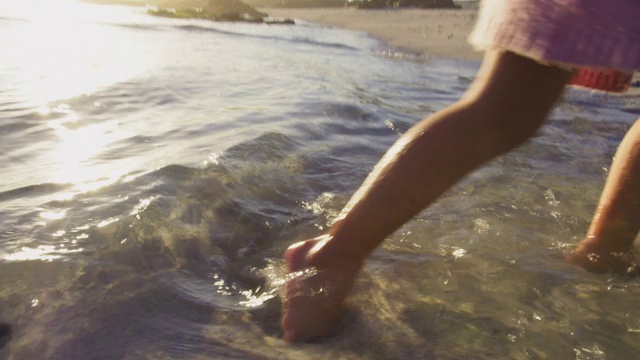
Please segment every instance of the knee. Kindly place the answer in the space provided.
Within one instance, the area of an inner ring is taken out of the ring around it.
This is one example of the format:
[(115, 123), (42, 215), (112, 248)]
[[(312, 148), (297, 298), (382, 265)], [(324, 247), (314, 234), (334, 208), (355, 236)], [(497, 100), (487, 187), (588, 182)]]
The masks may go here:
[(486, 60), (485, 70), (480, 73), (471, 89), (465, 96), (463, 103), (467, 104), (477, 119), (488, 132), (481, 133), (493, 138), (497, 146), (501, 146), (502, 151), (508, 150), (521, 144), (534, 135), (538, 128), (543, 124), (556, 101), (560, 96), (572, 73), (555, 67), (544, 65), (512, 53), (500, 53)]

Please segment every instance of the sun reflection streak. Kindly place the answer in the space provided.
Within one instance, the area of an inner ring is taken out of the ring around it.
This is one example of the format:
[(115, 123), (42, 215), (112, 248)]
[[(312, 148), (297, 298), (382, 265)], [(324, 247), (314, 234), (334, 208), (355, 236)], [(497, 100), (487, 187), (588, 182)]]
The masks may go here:
[(52, 150), (50, 156), (59, 164), (56, 171), (51, 180), (58, 183), (69, 183), (77, 185), (81, 190), (86, 191), (94, 190), (114, 182), (125, 173), (108, 173), (95, 164), (95, 156), (104, 151), (107, 145), (126, 138), (131, 135), (117, 130), (118, 122), (114, 120), (103, 123), (85, 126), (78, 129), (68, 129), (59, 119), (49, 122), (50, 127), (54, 129), (60, 140), (58, 147)]
[(2, 60), (0, 64), (0, 75), (6, 74), (3, 80), (15, 95), (36, 108), (38, 113), (45, 117), (53, 113), (58, 116), (47, 123), (60, 140), (56, 144), (48, 148), (45, 157), (52, 169), (49, 181), (75, 185), (69, 193), (61, 194), (62, 198), (72, 197), (79, 192), (93, 191), (117, 182), (135, 166), (132, 159), (113, 161), (102, 161), (98, 157), (107, 152), (110, 144), (131, 136), (119, 129), (119, 122), (114, 120), (86, 125), (86, 120), (64, 104), (50, 108), (49, 104), (91, 93), (109, 85), (120, 82), (147, 70), (149, 62), (139, 44), (127, 29), (106, 26), (115, 22), (121, 13), (107, 10), (73, 0), (0, 0), (0, 14), (11, 19), (20, 19), (0, 35), (2, 47)]
[(146, 210), (153, 200), (157, 198), (158, 197), (154, 196), (146, 199), (141, 199), (138, 205), (131, 211), (130, 215), (134, 216), (138, 219), (140, 219), (140, 214)]
[(18, 0), (14, 1), (0, 1), (0, 14), (25, 21), (12, 26), (6, 37), (0, 38), (3, 45), (3, 63), (0, 68), (10, 69), (11, 77), (7, 79), (11, 88), (41, 104), (92, 92), (100, 87), (124, 80), (141, 70), (141, 64), (131, 56), (135, 52), (135, 46), (127, 38), (125, 34), (116, 34), (98, 23), (92, 23), (90, 18), (95, 18), (96, 9), (92, 9), (90, 5), (70, 0)]
[(47, 154), (51, 164), (54, 164), (49, 181), (59, 183), (75, 185), (71, 193), (64, 195), (70, 198), (74, 193), (94, 191), (119, 181), (129, 172), (134, 165), (131, 159), (119, 161), (99, 161), (99, 156), (108, 152), (108, 145), (132, 137), (132, 133), (120, 129), (120, 121), (114, 120), (82, 126), (82, 120), (67, 104), (61, 104), (54, 109), (48, 110), (64, 115), (63, 117), (51, 120), (47, 124), (58, 138), (57, 144)]
[(66, 211), (54, 212), (48, 211), (44, 211), (40, 213), (40, 217), (47, 220), (58, 220), (64, 218), (66, 214)]
[[(60, 194), (61, 199), (71, 198), (79, 192), (87, 192), (96, 190), (119, 181), (139, 164), (132, 158), (116, 159), (108, 153), (110, 144), (131, 136), (122, 131), (117, 121), (108, 121), (97, 124), (72, 110), (67, 104), (50, 106), (83, 95), (89, 95), (113, 84), (121, 82), (149, 70), (154, 61), (149, 52), (148, 42), (140, 43), (138, 34), (125, 27), (111, 26), (122, 23), (122, 17), (138, 20), (140, 15), (133, 10), (114, 9), (83, 3), (76, 0), (0, 0), (0, 13), (3, 18), (15, 20), (0, 33), (2, 52), (0, 59), (0, 89), (5, 88), (14, 96), (35, 109), (44, 118), (57, 117), (46, 124), (58, 135), (57, 143), (46, 148), (43, 158), (47, 163), (50, 182), (74, 185), (70, 191)], [(102, 154), (109, 160), (102, 161)]]
[(64, 258), (64, 255), (81, 252), (84, 250), (82, 249), (72, 249), (56, 248), (51, 245), (41, 245), (35, 248), (23, 247), (18, 251), (8, 254), (2, 255), (2, 260), (11, 262), (28, 261), (38, 260), (43, 261), (52, 261)]

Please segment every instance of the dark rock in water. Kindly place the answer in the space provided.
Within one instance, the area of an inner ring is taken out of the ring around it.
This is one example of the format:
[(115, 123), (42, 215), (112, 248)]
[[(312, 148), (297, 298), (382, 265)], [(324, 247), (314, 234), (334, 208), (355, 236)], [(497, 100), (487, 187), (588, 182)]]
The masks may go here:
[(315, 8), (338, 7), (343, 7), (348, 5), (350, 3), (346, 0), (244, 0), (244, 2), (252, 6), (259, 7), (267, 7), (290, 8)]
[(0, 349), (4, 347), (7, 344), (11, 337), (11, 326), (7, 324), (3, 323), (0, 323)]
[(267, 16), (267, 13), (263, 13), (248, 5), (238, 0), (210, 0), (208, 3), (207, 9), (209, 12), (223, 15), (224, 14), (238, 14), (250, 18), (259, 18), (261, 19)]
[(157, 16), (176, 18), (186, 18), (205, 19), (215, 21), (252, 22), (256, 23), (279, 24), (296, 24), (292, 19), (273, 19), (267, 18), (268, 14), (261, 12), (250, 6), (238, 0), (210, 0), (204, 7), (162, 9), (156, 10), (149, 10), (148, 13), (152, 15)]
[(233, 21), (256, 22), (263, 22), (263, 17), (253, 17), (237, 12), (214, 13), (204, 9), (176, 9), (169, 10), (165, 9), (155, 10), (148, 10), (148, 14), (155, 16), (184, 19), (202, 19), (216, 21)]
[(453, 0), (402, 0), (398, 2), (400, 7), (406, 7), (427, 8), (461, 8), (460, 6), (455, 4)]
[(365, 9), (392, 8), (403, 8), (407, 7), (420, 8), (449, 8), (456, 9), (461, 8), (460, 6), (455, 4), (453, 0), (355, 0), (352, 4), (358, 8)]
[(265, 24), (274, 25), (294, 25), (295, 23), (296, 22), (292, 19), (287, 18), (283, 19), (275, 19), (271, 18), (269, 19), (265, 19), (264, 22)]

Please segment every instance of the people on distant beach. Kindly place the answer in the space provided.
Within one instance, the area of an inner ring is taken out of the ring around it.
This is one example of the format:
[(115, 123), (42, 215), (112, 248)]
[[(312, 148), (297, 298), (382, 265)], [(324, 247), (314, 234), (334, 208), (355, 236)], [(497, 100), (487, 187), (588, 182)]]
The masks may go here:
[[(574, 82), (606, 90), (618, 91), (626, 88), (632, 72), (640, 67), (640, 6), (635, 0), (485, 0), (481, 6), (478, 22), (469, 41), (478, 49), (486, 53), (477, 78), (459, 101), (417, 123), (400, 138), (383, 157), (347, 205), (326, 235), (294, 244), (283, 255), (291, 272), (314, 267), (315, 275), (290, 279), (284, 286), (282, 327), (286, 341), (302, 341), (329, 334), (343, 311), (343, 304), (366, 258), (385, 238), (434, 201), (460, 179), (484, 163), (517, 147), (532, 137), (545, 120), (567, 84)], [(618, 148), (599, 202), (586, 236), (567, 257), (568, 261), (591, 271), (625, 273), (633, 267), (632, 244), (640, 229), (640, 118), (629, 130)], [(591, 76), (601, 71), (609, 71), (613, 76)]]

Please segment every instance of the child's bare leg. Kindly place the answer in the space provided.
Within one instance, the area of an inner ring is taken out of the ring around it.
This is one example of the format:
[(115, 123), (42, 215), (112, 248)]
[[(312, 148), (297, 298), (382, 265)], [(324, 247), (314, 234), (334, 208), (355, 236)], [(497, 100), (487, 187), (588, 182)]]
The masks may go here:
[[(381, 160), (345, 208), (338, 222), (331, 228), (327, 241), (312, 241), (295, 245), (284, 253), (292, 271), (312, 266), (319, 270), (317, 276), (302, 280), (292, 280), (285, 286), (284, 293), (282, 328), (288, 341), (300, 341), (327, 334), (341, 312), (343, 302), (364, 259), (390, 234), (432, 202), (464, 176), (483, 163), (518, 146), (532, 136), (545, 119), (572, 74), (566, 71), (543, 65), (511, 53), (489, 53), (485, 58), (482, 69), (471, 88), (457, 103), (419, 122), (400, 138)], [(295, 295), (301, 293), (300, 288), (312, 288), (332, 284), (327, 290), (314, 297)]]
[(630, 252), (633, 243), (640, 229), (640, 119), (638, 119), (625, 136), (617, 151), (613, 162), (602, 194), (586, 238), (579, 244), (574, 252), (567, 257), (569, 261), (590, 271), (597, 272), (613, 271), (617, 273), (626, 273), (632, 264), (633, 257)]

